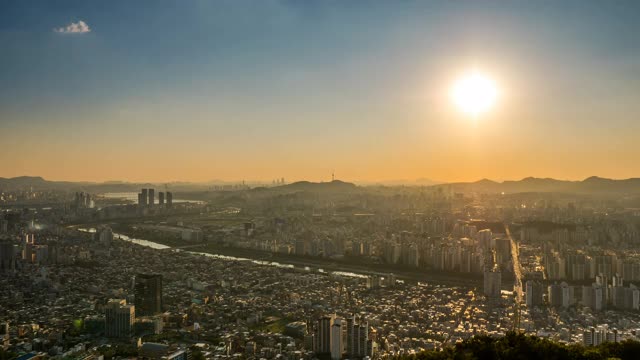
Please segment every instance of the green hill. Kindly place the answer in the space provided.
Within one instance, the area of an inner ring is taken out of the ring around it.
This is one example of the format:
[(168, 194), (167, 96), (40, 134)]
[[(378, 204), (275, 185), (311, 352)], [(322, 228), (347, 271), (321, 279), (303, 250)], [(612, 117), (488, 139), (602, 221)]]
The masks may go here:
[(606, 343), (593, 347), (587, 347), (580, 345), (566, 345), (542, 338), (514, 333), (510, 333), (503, 337), (497, 338), (486, 336), (476, 336), (441, 351), (427, 351), (414, 355), (397, 357), (401, 360), (458, 360), (469, 359), (522, 360), (534, 359), (539, 360), (553, 360), (568, 359), (575, 360), (624, 359), (640, 359), (640, 342), (627, 340), (619, 343)]

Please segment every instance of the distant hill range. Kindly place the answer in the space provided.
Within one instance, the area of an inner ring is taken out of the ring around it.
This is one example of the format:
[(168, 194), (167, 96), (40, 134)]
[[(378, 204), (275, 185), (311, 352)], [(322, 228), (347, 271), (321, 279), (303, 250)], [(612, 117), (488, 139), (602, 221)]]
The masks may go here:
[(549, 192), (572, 193), (640, 193), (640, 178), (634, 178), (619, 180), (610, 179), (593, 176), (581, 181), (560, 180), (549, 178), (539, 178), (529, 177), (516, 181), (506, 181), (500, 182), (484, 179), (474, 182), (445, 184), (436, 186), (445, 187), (450, 189), (455, 192), (468, 193), (472, 192), (481, 193), (502, 193)]
[(126, 182), (112, 181), (100, 183), (84, 182), (54, 181), (50, 181), (38, 176), (22, 176), (11, 178), (0, 178), (0, 190), (4, 191), (23, 190), (31, 189), (35, 191), (44, 190), (77, 191), (88, 191), (97, 193), (110, 192), (120, 192), (139, 191), (140, 188), (147, 187), (153, 187), (153, 184), (128, 183)]
[[(593, 176), (581, 181), (574, 181), (529, 177), (516, 181), (508, 181), (498, 182), (486, 179), (473, 182), (465, 182), (431, 185), (430, 188), (441, 188), (455, 192), (464, 193), (502, 193), (549, 192), (574, 193), (633, 193), (640, 194), (640, 178), (634, 178), (619, 180), (610, 179)], [(0, 178), (0, 190), (7, 191), (23, 189), (43, 190), (88, 191), (93, 193), (138, 191), (142, 188), (149, 187), (163, 189), (165, 184), (135, 183), (112, 181), (100, 183), (86, 182), (51, 181), (39, 177), (29, 176), (10, 178)], [(336, 180), (329, 182), (317, 182), (301, 181), (269, 188), (274, 191), (293, 192), (298, 191), (321, 192), (349, 192), (363, 188), (352, 183)], [(172, 182), (168, 184), (172, 191), (206, 191), (213, 183)]]

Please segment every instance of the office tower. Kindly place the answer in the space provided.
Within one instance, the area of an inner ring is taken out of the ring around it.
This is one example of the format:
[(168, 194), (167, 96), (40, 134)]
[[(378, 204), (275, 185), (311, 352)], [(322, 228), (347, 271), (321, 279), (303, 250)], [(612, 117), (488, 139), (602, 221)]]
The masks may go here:
[(158, 195), (158, 204), (161, 206), (163, 206), (165, 202), (165, 193), (163, 192), (159, 192)]
[(155, 202), (155, 190), (153, 189), (148, 189), (148, 201), (147, 205), (149, 206), (153, 206)]
[(142, 189), (140, 194), (139, 195), (139, 205), (144, 206), (146, 206), (148, 203), (148, 189)]
[(528, 280), (526, 283), (526, 306), (531, 307), (542, 305), (543, 301), (543, 285), (538, 281)]
[(173, 198), (172, 193), (172, 192), (167, 191), (166, 194), (166, 203), (167, 207), (172, 207)]
[(157, 314), (162, 312), (162, 275), (156, 274), (139, 274), (135, 276), (134, 295), (134, 302), (139, 316), (148, 316)]
[(329, 316), (324, 316), (318, 320), (317, 327), (317, 335), (318, 333), (317, 341), (317, 345), (316, 352), (319, 353), (327, 354), (331, 352), (331, 328), (333, 321), (333, 317)]
[(490, 270), (485, 270), (484, 275), (484, 293), (487, 297), (491, 297), (498, 298), (501, 296), (501, 272), (496, 268)]
[(340, 360), (342, 357), (343, 348), (342, 333), (342, 319), (335, 319), (333, 324), (331, 328), (331, 360)]
[(135, 319), (135, 306), (126, 303), (126, 300), (120, 299), (111, 299), (107, 304), (105, 312), (105, 333), (107, 337), (114, 337), (123, 338), (132, 336)]

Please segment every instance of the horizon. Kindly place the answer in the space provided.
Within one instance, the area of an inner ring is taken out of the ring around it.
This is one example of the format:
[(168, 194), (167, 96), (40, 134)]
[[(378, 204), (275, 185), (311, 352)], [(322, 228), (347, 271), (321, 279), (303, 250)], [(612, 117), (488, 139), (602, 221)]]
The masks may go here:
[(76, 0), (64, 4), (33, 1), (0, 4), (0, 35), (7, 55), (0, 58), (0, 139), (5, 146), (0, 154), (1, 177), (36, 174), (50, 179), (100, 181), (121, 177), (133, 181), (208, 181), (212, 179), (327, 179), (333, 171), (346, 179), (365, 182), (428, 178), (451, 183), (481, 179), (521, 179), (534, 174), (540, 178), (584, 179), (595, 173), (618, 179), (640, 176), (637, 164), (640, 148), (635, 135), (640, 132), (637, 78), (639, 61), (637, 2), (617, 2), (613, 7), (596, 1), (576, 2), (507, 3), (494, 1), (372, 3), (267, 1), (263, 2), (186, 2), (168, 7), (165, 3), (113, 1), (107, 6)]
[[(344, 179), (337, 177), (334, 179), (292, 179), (294, 180), (285, 179), (284, 185), (301, 182), (322, 183), (327, 183), (336, 181), (340, 182), (367, 185), (391, 185), (395, 184), (402, 185), (407, 185), (416, 184), (417, 187), (422, 183), (427, 183), (427, 186), (432, 186), (461, 183), (473, 183), (488, 180), (496, 183), (513, 182), (517, 182), (530, 179), (541, 180), (550, 180), (568, 182), (582, 182), (594, 178), (605, 180), (621, 181), (639, 179), (640, 177), (620, 178), (614, 178), (596, 175), (592, 175), (582, 179), (564, 179), (549, 177), (543, 177), (529, 176), (517, 179), (502, 179), (480, 178), (471, 180), (459, 181), (441, 181), (428, 178), (406, 179), (368, 180), (360, 180)], [(272, 183), (275, 180), (280, 180), (280, 178), (274, 179), (241, 179), (237, 180), (231, 179), (213, 179), (202, 181), (172, 180), (164, 181), (154, 180), (134, 181), (122, 179), (115, 179), (99, 181), (92, 181), (79, 179), (69, 180), (51, 179), (36, 175), (21, 175), (13, 177), (4, 177), (0, 176), (0, 179), (9, 180), (23, 178), (39, 178), (49, 182), (63, 182), (80, 183), (103, 184), (111, 183), (134, 184), (174, 184), (178, 183), (191, 184), (237, 184), (242, 183), (259, 185)]]

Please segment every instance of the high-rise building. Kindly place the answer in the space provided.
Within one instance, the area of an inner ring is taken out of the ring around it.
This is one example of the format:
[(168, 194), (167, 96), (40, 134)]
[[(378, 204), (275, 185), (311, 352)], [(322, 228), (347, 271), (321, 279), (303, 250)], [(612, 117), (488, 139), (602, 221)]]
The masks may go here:
[(0, 242), (0, 272), (4, 271), (15, 270), (16, 253), (16, 249), (12, 243), (8, 242)]
[(138, 205), (142, 206), (146, 206), (148, 203), (148, 189), (142, 189), (141, 192), (138, 197)]
[(354, 316), (352, 316), (346, 319), (346, 349), (347, 355), (351, 358), (363, 358), (370, 355), (369, 350), (371, 347), (368, 330), (368, 323), (362, 319), (359, 319)]
[(605, 292), (602, 286), (600, 285), (594, 284), (593, 287), (594, 300), (593, 305), (593, 310), (598, 311), (602, 311), (605, 304)]
[(560, 284), (555, 283), (548, 286), (549, 305), (553, 307), (561, 307), (563, 303), (563, 295), (562, 288)]
[(575, 303), (574, 296), (575, 298), (574, 291), (574, 287), (570, 286), (565, 282), (563, 282), (560, 284), (562, 295), (562, 307), (567, 308)]
[(35, 239), (34, 234), (25, 234), (25, 236), (23, 240), (22, 259), (28, 262), (33, 262), (35, 261), (34, 256)]
[(74, 196), (74, 203), (73, 205), (75, 209), (90, 208), (94, 207), (93, 206), (93, 201), (90, 194), (82, 192), (76, 192)]
[(479, 246), (486, 250), (490, 249), (492, 245), (492, 239), (493, 235), (491, 230), (489, 229), (484, 229), (477, 232), (476, 237), (478, 241)]
[(155, 202), (155, 190), (153, 189), (148, 189), (148, 200), (147, 205), (149, 206), (153, 206)]
[(342, 324), (342, 319), (335, 319), (333, 324), (331, 327), (331, 360), (341, 360), (343, 351)]
[(165, 204), (165, 193), (163, 192), (159, 192), (158, 195), (158, 203), (161, 207), (162, 206)]
[(542, 305), (543, 301), (543, 285), (538, 281), (528, 280), (526, 283), (526, 306), (531, 307)]
[(354, 326), (356, 325), (355, 318), (355, 314), (354, 316), (348, 317), (346, 320), (346, 352), (348, 356), (351, 356), (354, 352), (355, 347), (354, 344)]
[(499, 298), (501, 295), (501, 272), (496, 268), (490, 270), (485, 270), (484, 275), (484, 294), (488, 297)]
[(162, 312), (162, 275), (158, 274), (139, 274), (135, 276), (134, 287), (134, 302), (139, 316), (148, 316), (157, 314)]
[(621, 341), (617, 328), (610, 331), (607, 325), (601, 325), (596, 328), (594, 327), (587, 329), (583, 332), (583, 344), (586, 346), (597, 346), (605, 342), (617, 342)]
[(317, 345), (316, 352), (323, 354), (329, 354), (331, 351), (331, 329), (333, 322), (333, 316), (323, 316), (318, 320), (317, 327)]
[(94, 240), (99, 242), (105, 245), (107, 245), (111, 243), (113, 239), (113, 232), (111, 228), (107, 226), (102, 226), (104, 227), (99, 228), (94, 235)]
[(172, 193), (172, 192), (167, 191), (166, 194), (166, 203), (167, 207), (172, 207), (173, 198)]
[(368, 352), (369, 339), (368, 336), (368, 323), (361, 320), (360, 325), (356, 327), (357, 333), (357, 337), (354, 342), (355, 346), (355, 352), (354, 357), (363, 358), (369, 355)]
[(120, 299), (110, 299), (106, 307), (105, 314), (105, 333), (107, 337), (116, 337), (123, 338), (132, 336), (135, 320), (135, 306), (126, 303), (126, 300)]

